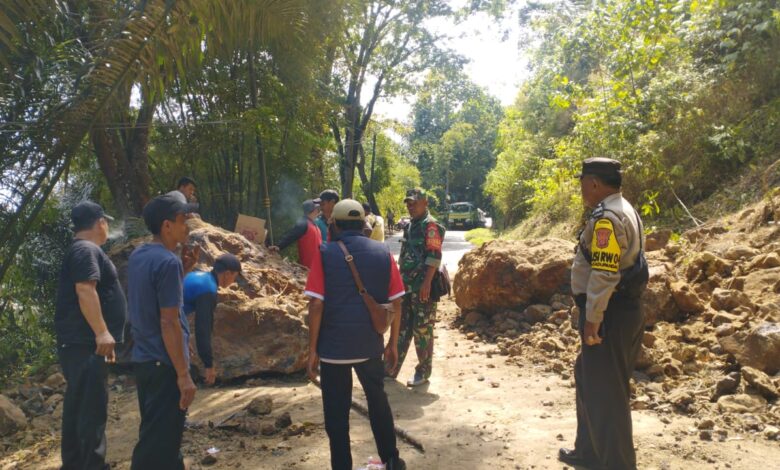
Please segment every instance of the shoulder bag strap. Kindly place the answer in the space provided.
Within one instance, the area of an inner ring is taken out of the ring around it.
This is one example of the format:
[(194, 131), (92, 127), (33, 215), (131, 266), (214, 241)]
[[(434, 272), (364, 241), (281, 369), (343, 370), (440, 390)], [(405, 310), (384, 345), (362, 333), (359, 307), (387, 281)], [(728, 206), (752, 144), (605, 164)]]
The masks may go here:
[(337, 243), (344, 255), (346, 261), (349, 267), (356, 285), (361, 296), (367, 292), (361, 279), (357, 269), (354, 263), (353, 255), (351, 255), (343, 242), (339, 240)]

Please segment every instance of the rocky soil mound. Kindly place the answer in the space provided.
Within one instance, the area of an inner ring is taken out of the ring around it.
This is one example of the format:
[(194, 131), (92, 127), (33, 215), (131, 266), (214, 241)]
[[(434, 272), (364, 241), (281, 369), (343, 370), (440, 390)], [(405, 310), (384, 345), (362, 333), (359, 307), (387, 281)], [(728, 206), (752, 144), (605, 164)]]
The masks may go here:
[[(305, 323), (306, 300), (303, 294), (307, 270), (303, 267), (287, 261), (246, 239), (242, 235), (213, 226), (199, 219), (188, 220), (191, 243), (200, 247), (200, 257), (194, 269), (209, 271), (216, 257), (226, 252), (234, 253), (241, 261), (243, 274), (234, 286), (220, 290), (214, 320), (213, 351), (219, 379), (225, 380), (268, 372), (293, 373), (304, 369), (307, 350), (307, 327)], [(127, 260), (134, 249), (149, 238), (140, 238), (112, 248), (109, 254), (116, 265), (122, 283), (126, 287)], [(193, 355), (193, 365), (202, 367), (197, 355)], [(196, 349), (194, 334), (191, 338), (192, 351)], [(194, 321), (191, 317), (191, 331), (194, 332)]]
[[(649, 409), (668, 414), (683, 413), (697, 417), (700, 439), (727, 439), (730, 431), (761, 434), (768, 439), (780, 439), (780, 260), (780, 197), (753, 205), (740, 212), (687, 232), (671, 243), (669, 233), (654, 233), (648, 244), (651, 278), (642, 302), (648, 323), (633, 383), (633, 409)], [(564, 241), (497, 242), (489, 242), (462, 259), (455, 281), (455, 296), (462, 313), (455, 322), (472, 340), (496, 343), (498, 353), (519, 364), (531, 360), (568, 379), (572, 376), (574, 359), (580, 347), (575, 327), (579, 313), (569, 296), (568, 274), (561, 268), (552, 268), (572, 259)], [(561, 250), (559, 255), (538, 248), (547, 245)], [(489, 279), (495, 283), (489, 287), (472, 283)], [(539, 290), (539, 277), (549, 281)]]

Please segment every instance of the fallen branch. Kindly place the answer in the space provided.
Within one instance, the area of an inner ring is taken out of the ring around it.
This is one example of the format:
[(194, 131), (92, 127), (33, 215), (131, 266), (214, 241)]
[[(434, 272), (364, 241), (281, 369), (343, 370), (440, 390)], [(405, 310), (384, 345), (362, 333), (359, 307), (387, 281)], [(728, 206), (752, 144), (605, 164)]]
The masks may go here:
[(694, 217), (682, 201), (671, 186), (670, 187), (671, 191), (673, 195), (681, 206), (697, 227), (700, 227), (703, 223), (698, 219)]
[[(422, 443), (398, 425), (394, 425), (395, 434), (404, 441), (422, 453), (426, 452)], [(356, 411), (365, 417), (369, 417), (369, 412), (367, 407), (361, 403), (356, 401), (353, 396), (352, 400), (351, 407)], [(316, 379), (311, 382), (316, 386), (321, 389), (320, 381)]]

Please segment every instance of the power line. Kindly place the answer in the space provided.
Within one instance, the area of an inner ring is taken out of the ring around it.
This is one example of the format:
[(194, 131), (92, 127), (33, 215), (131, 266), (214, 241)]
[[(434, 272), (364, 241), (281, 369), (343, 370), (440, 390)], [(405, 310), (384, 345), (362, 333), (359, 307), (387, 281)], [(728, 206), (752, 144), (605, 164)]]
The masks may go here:
[[(206, 121), (186, 123), (175, 123), (171, 122), (133, 125), (120, 123), (111, 123), (99, 126), (92, 127), (98, 129), (115, 130), (138, 129), (156, 127), (184, 128), (191, 127), (213, 125), (219, 125), (241, 123), (241, 120), (216, 120), (214, 121)], [(34, 126), (38, 122), (5, 122), (3, 126), (14, 125), (18, 125), (22, 127), (14, 129), (0, 129), (0, 133), (14, 133), (30, 131), (30, 127)]]

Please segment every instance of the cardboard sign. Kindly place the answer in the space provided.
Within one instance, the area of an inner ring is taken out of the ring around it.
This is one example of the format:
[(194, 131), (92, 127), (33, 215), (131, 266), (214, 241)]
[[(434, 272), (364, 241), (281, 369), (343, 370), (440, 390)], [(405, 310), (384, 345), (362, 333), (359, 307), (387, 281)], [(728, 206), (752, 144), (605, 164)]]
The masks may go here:
[(265, 221), (266, 220), (241, 214), (239, 214), (236, 224), (235, 232), (241, 234), (250, 241), (261, 245), (263, 244), (266, 236)]

